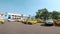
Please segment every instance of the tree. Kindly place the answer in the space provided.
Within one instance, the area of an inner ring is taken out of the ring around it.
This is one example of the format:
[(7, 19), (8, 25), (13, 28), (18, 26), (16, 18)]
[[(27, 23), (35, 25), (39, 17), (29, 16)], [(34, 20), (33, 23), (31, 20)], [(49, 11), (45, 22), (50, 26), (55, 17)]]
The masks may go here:
[(53, 11), (52, 14), (52, 18), (54, 19), (58, 19), (59, 17), (59, 15), (60, 13), (56, 11)]
[(60, 19), (60, 12), (56, 11), (48, 12), (49, 11), (45, 8), (43, 9), (39, 9), (37, 13), (36, 11), (36, 16), (34, 17), (42, 19), (49, 19), (47, 18), (51, 19), (49, 18), (56, 19)]
[(36, 16), (34, 17), (38, 18), (43, 19), (41, 18), (46, 19), (47, 19), (48, 15), (48, 11), (45, 7), (44, 9), (39, 9), (37, 13), (36, 11)]
[(48, 19), (52, 18), (52, 12), (48, 12)]
[(36, 11), (36, 15), (35, 18), (40, 18), (40, 17), (42, 10), (39, 9), (37, 13)]

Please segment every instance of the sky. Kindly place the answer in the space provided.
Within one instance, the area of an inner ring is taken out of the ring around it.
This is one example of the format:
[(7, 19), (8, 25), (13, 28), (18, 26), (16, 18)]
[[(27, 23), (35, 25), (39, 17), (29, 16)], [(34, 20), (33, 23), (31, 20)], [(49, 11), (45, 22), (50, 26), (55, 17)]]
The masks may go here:
[(52, 11), (55, 10), (60, 11), (60, 0), (0, 0), (0, 12), (9, 12), (16, 13), (29, 15), (33, 16), (37, 14), (35, 13), (39, 10), (37, 9), (47, 8), (48, 11)]

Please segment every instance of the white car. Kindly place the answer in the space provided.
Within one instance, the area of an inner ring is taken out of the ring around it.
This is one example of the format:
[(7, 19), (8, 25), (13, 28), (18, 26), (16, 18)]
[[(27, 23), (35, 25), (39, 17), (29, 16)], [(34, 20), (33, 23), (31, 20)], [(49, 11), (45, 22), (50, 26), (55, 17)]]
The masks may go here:
[(55, 22), (51, 19), (49, 19), (45, 21), (45, 25), (53, 25), (54, 23)]
[(9, 19), (7, 20), (10, 22), (15, 22), (17, 20)]

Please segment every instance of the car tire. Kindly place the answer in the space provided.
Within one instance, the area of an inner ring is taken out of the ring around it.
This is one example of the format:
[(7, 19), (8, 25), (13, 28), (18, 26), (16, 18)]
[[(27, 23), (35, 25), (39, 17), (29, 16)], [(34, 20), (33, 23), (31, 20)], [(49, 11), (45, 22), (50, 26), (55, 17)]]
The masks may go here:
[(1, 24), (4, 24), (4, 22), (1, 22)]
[(28, 22), (29, 25), (32, 25), (32, 23)]

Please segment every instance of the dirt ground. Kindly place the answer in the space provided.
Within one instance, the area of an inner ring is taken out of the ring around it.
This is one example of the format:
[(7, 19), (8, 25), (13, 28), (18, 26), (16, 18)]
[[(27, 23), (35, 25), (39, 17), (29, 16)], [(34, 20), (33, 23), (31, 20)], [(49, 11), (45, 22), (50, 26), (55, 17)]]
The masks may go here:
[(18, 22), (5, 22), (4, 24), (0, 24), (0, 34), (60, 34), (60, 27), (52, 26), (41, 26), (42, 23), (35, 24), (33, 25), (29, 25)]

